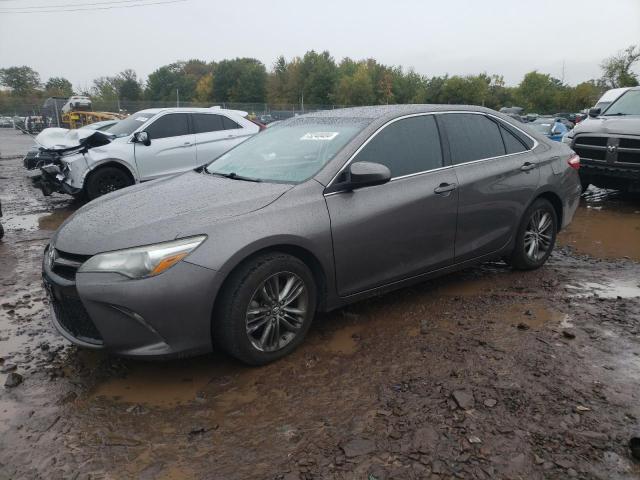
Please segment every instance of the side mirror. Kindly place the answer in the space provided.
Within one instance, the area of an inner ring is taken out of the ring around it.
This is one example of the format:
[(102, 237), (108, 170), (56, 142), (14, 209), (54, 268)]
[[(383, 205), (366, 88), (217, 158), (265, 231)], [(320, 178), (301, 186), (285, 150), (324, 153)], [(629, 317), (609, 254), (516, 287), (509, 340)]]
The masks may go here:
[(389, 168), (382, 164), (362, 161), (364, 162), (356, 162), (351, 164), (349, 170), (349, 186), (353, 189), (382, 184), (391, 180), (391, 173)]
[(591, 108), (588, 113), (589, 117), (593, 118), (598, 117), (601, 113), (601, 109), (599, 108)]
[(136, 132), (133, 137), (133, 141), (136, 143), (141, 143), (145, 145), (145, 146), (149, 146), (151, 142), (150, 136), (149, 136), (148, 132), (144, 131), (140, 131), (142, 132)]

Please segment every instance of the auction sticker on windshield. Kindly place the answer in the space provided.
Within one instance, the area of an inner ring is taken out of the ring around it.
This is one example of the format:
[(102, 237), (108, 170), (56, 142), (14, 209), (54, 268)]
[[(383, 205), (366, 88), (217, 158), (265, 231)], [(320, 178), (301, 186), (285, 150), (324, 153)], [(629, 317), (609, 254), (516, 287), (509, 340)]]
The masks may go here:
[(319, 141), (330, 141), (336, 138), (339, 134), (339, 132), (309, 132), (302, 136), (299, 140), (306, 141), (304, 140)]

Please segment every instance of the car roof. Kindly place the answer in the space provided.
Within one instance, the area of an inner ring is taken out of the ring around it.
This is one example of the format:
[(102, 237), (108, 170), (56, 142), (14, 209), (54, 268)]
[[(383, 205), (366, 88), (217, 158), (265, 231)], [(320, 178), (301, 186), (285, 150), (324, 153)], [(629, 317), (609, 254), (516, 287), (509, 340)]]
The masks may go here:
[(154, 115), (160, 113), (166, 112), (179, 113), (228, 113), (241, 115), (241, 111), (212, 107), (214, 108), (200, 107), (165, 107), (163, 108), (153, 108), (141, 110), (133, 113), (142, 114), (149, 114)]
[(295, 117), (296, 118), (347, 118), (367, 120), (390, 120), (394, 118), (406, 115), (421, 113), (460, 111), (481, 112), (483, 113), (500, 114), (493, 110), (483, 107), (468, 105), (451, 105), (429, 104), (400, 104), (398, 105), (387, 105), (356, 107), (317, 111)]

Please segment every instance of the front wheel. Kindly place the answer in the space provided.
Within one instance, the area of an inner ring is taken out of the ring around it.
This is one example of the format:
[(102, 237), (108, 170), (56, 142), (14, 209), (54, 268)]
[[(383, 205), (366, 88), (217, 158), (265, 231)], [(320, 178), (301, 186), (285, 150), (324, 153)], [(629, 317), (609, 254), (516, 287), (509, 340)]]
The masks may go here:
[(225, 284), (213, 318), (213, 340), (215, 345), (241, 361), (253, 365), (262, 365), (278, 359), (290, 353), (303, 341), (315, 314), (317, 298), (317, 290), (313, 275), (305, 263), (295, 257), (281, 253), (270, 253), (255, 258), (244, 263), (231, 275)]
[(554, 206), (547, 200), (539, 197), (526, 211), (522, 218), (517, 234), (515, 247), (510, 259), (512, 267), (519, 270), (532, 270), (540, 267), (546, 262), (554, 247), (557, 233), (558, 221)]
[(106, 166), (98, 169), (90, 174), (85, 187), (87, 199), (92, 200), (108, 193), (124, 188), (133, 184), (131, 176), (120, 168), (110, 166)]

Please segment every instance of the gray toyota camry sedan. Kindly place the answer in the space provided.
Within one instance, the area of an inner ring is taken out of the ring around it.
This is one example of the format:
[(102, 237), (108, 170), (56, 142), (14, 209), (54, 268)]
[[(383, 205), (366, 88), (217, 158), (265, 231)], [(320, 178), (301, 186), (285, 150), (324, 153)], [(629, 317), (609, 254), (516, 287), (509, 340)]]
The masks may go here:
[(327, 311), (364, 298), (491, 259), (503, 259), (516, 269), (534, 269), (543, 265), (551, 253), (559, 230), (570, 223), (580, 198), (579, 159), (564, 143), (550, 141), (522, 124), (489, 109), (465, 106), (401, 105), (332, 110), (295, 117), (248, 140), (197, 171), (134, 186), (102, 197), (81, 208), (58, 229), (44, 255), (43, 280), (50, 297), (53, 324), (64, 337), (80, 346), (105, 349), (119, 355), (150, 358), (194, 354), (220, 349), (249, 364), (264, 364), (288, 354), (302, 342), (317, 311)]

